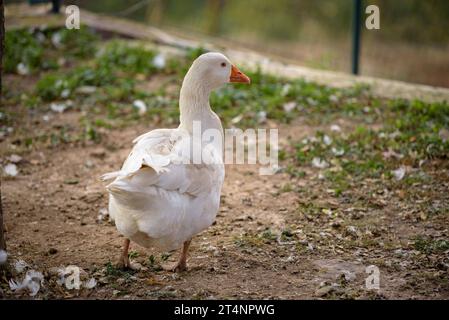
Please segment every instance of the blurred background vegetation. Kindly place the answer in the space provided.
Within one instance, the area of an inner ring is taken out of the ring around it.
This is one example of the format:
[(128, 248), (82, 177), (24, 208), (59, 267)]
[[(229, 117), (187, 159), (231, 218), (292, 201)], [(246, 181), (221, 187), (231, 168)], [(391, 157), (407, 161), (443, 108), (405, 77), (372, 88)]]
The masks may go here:
[[(322, 69), (349, 72), (351, 60), (351, 20), (353, 1), (349, 0), (336, 1), (332, 0), (187, 0), (95, 0), (64, 1), (98, 13), (103, 13), (136, 20), (199, 39), (210, 36), (217, 37), (238, 45), (283, 58), (305, 66)], [(449, 0), (364, 0), (363, 9), (370, 4), (379, 5), (381, 30), (366, 30), (363, 18), (361, 64), (361, 74), (439, 86), (449, 87)], [(21, 1), (5, 1), (8, 3)]]

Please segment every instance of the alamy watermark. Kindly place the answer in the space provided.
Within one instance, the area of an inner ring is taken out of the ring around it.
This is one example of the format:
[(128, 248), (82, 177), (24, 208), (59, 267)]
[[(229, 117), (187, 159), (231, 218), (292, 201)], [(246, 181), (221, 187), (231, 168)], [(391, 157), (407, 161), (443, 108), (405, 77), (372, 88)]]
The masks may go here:
[(65, 24), (67, 29), (80, 29), (80, 11), (78, 6), (76, 5), (69, 5), (68, 7), (67, 5), (65, 12), (67, 17), (66, 18)]
[[(376, 5), (368, 5), (365, 9), (365, 13), (370, 15), (365, 19), (365, 25), (368, 30), (380, 30), (380, 8)], [(67, 29), (80, 29), (80, 11), (78, 5), (68, 5), (65, 10), (66, 16), (66, 22), (65, 24)]]
[(380, 290), (380, 271), (378, 267), (374, 265), (369, 265), (371, 266), (366, 267), (365, 272), (370, 275), (365, 279), (365, 285), (366, 289), (371, 290)]
[[(218, 129), (210, 128), (202, 130), (201, 121), (193, 121), (191, 131), (180, 129), (172, 131), (170, 140), (176, 144), (170, 155), (170, 162), (177, 164), (215, 165), (228, 164), (260, 164), (259, 175), (270, 175), (276, 173), (279, 168), (278, 163), (279, 144), (278, 137), (278, 129), (251, 128), (244, 130), (236, 128), (225, 129), (224, 132)], [(148, 161), (157, 161), (159, 160), (150, 158)]]
[(368, 5), (365, 10), (365, 13), (370, 15), (366, 18), (365, 23), (365, 25), (368, 30), (379, 30), (380, 28), (380, 10), (378, 6), (376, 5)]
[(59, 278), (57, 281), (58, 284), (65, 287), (70, 290), (74, 289), (78, 290), (82, 287), (89, 289), (91, 289), (96, 286), (96, 282), (95, 278), (91, 278), (83, 282), (80, 280), (80, 276), (81, 270), (78, 266), (71, 265), (64, 268), (58, 269)]

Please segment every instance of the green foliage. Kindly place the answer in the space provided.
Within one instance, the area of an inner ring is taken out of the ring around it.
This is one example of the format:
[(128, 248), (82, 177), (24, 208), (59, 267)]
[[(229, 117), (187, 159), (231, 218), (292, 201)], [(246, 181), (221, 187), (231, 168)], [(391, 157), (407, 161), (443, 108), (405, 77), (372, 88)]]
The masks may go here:
[(435, 253), (442, 252), (449, 250), (449, 240), (443, 239), (433, 239), (428, 237), (418, 236), (415, 240), (414, 245), (415, 249), (424, 253), (429, 254)]
[(266, 114), (266, 119), (289, 123), (295, 118), (301, 115), (310, 117), (310, 119), (317, 118), (318, 121), (323, 121), (323, 115), (340, 114), (342, 111), (350, 115), (363, 113), (360, 106), (351, 101), (358, 97), (363, 98), (368, 89), (365, 85), (347, 89), (337, 89), (298, 79), (293, 80), (276, 77), (262, 72), (259, 68), (255, 71), (243, 70), (251, 79), (251, 85), (239, 84), (227, 85), (211, 94), (211, 104), (225, 122), (227, 126), (231, 125), (231, 120), (241, 117), (242, 119), (237, 122), (237, 126), (244, 127), (253, 126), (264, 122), (261, 114)]
[(18, 30), (16, 31), (7, 31), (5, 37), (5, 46), (4, 67), (5, 73), (12, 73), (17, 72), (17, 66), (21, 63), (32, 70), (39, 68), (41, 66), (43, 58), (43, 50), (38, 40), (27, 30)]
[(85, 26), (81, 26), (80, 29), (70, 29), (62, 28), (57, 31), (52, 33), (51, 36), (55, 38), (59, 38), (60, 48), (58, 48), (62, 50), (67, 54), (77, 57), (82, 58), (88, 57), (95, 53), (95, 42), (100, 39), (92, 30)]
[(105, 275), (112, 278), (121, 277), (122, 277), (126, 279), (130, 277), (131, 275), (135, 273), (135, 271), (131, 269), (125, 271), (118, 268), (110, 262), (107, 262), (105, 266)]
[[(301, 172), (301, 166), (310, 166), (315, 158), (325, 161), (329, 168), (323, 172), (325, 179), (331, 183), (336, 195), (340, 195), (352, 185), (354, 181), (359, 181), (367, 178), (376, 179), (393, 179), (392, 171), (403, 165), (419, 166), (423, 160), (436, 158), (445, 159), (449, 158), (449, 142), (440, 136), (440, 131), (449, 128), (449, 106), (446, 102), (430, 103), (419, 101), (389, 100), (382, 102), (372, 98), (365, 102), (363, 96), (351, 98), (351, 102), (342, 101), (340, 112), (330, 106), (326, 112), (317, 104), (308, 110), (320, 115), (331, 112), (342, 113), (346, 116), (359, 117), (358, 113), (363, 109), (364, 119), (368, 124), (367, 115), (377, 115), (382, 124), (382, 128), (373, 128), (367, 125), (360, 125), (354, 128), (352, 132), (345, 134), (332, 132), (327, 134), (318, 130), (314, 136), (292, 143), (293, 151), (283, 157), (292, 161), (286, 171), (296, 177), (296, 172)], [(408, 176), (401, 183), (408, 184), (417, 179), (423, 178)], [(367, 102), (371, 104), (369, 108), (365, 107), (353, 108), (354, 104), (361, 106)]]
[(114, 69), (129, 73), (141, 73), (149, 75), (157, 70), (154, 65), (153, 60), (156, 55), (155, 51), (146, 49), (140, 46), (130, 46), (123, 43), (114, 41), (108, 44), (96, 59), (98, 68), (110, 70)]
[(82, 66), (74, 69), (67, 73), (51, 74), (44, 75), (36, 84), (36, 95), (40, 96), (43, 100), (49, 101), (62, 98), (67, 98), (73, 95), (74, 90), (82, 86), (99, 86), (108, 85), (118, 81), (115, 77), (114, 77), (109, 69), (102, 69)]
[(23, 64), (22, 68), (27, 69), (30, 73), (40, 70), (57, 69), (59, 66), (57, 61), (60, 56), (67, 58), (82, 58), (93, 54), (97, 37), (87, 28), (83, 26), (78, 30), (74, 29), (70, 30), (66, 29), (25, 29), (11, 30), (6, 32), (5, 41), (5, 46), (4, 67), (6, 73), (14, 73), (18, 72), (18, 65)]

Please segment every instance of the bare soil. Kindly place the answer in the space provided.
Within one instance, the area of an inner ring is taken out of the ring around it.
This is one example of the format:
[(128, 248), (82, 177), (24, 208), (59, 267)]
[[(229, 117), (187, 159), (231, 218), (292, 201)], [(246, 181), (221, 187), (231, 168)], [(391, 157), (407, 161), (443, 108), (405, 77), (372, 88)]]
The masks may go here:
[[(447, 216), (424, 217), (414, 214), (420, 205), (404, 195), (419, 191), (420, 185), (406, 190), (378, 191), (373, 194), (369, 180), (354, 188), (350, 197), (335, 197), (329, 193), (323, 180), (317, 178), (318, 169), (304, 168), (305, 177), (292, 178), (286, 173), (259, 177), (257, 165), (227, 165), (220, 211), (214, 225), (193, 239), (188, 261), (188, 271), (178, 274), (161, 270), (158, 265), (175, 261), (178, 254), (150, 251), (135, 244), (131, 245), (131, 260), (143, 266), (139, 271), (121, 272), (111, 268), (119, 256), (123, 239), (110, 222), (97, 220), (100, 210), (107, 207), (107, 192), (98, 178), (101, 174), (119, 168), (130, 150), (133, 138), (154, 128), (143, 124), (116, 130), (105, 130), (101, 143), (62, 144), (55, 147), (45, 147), (22, 154), (23, 159), (19, 164), (19, 176), (2, 180), (2, 193), (7, 232), (7, 243), (11, 261), (22, 259), (32, 268), (46, 274), (45, 284), (35, 298), (45, 298), (196, 299), (228, 298), (269, 299), (314, 299), (319, 298), (342, 299), (449, 299), (448, 255), (423, 254), (413, 248), (414, 235), (423, 234), (434, 237), (448, 235)], [(69, 290), (57, 284), (50, 270), (75, 264), (85, 271), (84, 277), (93, 277), (98, 281), (95, 289)], [(81, 113), (68, 111), (61, 114), (54, 114), (50, 122), (46, 123), (32, 116), (23, 118), (23, 131), (34, 132), (63, 123), (77, 123)], [(428, 186), (425, 197), (431, 197), (437, 205), (448, 206), (448, 170), (435, 166), (436, 170), (426, 173), (440, 178), (441, 184)], [(292, 125), (281, 125), (280, 138), (285, 143), (289, 136), (299, 139), (317, 130), (298, 118)], [(370, 264), (380, 268), (380, 290), (369, 290), (365, 287), (366, 269)], [(3, 161), (11, 150), (14, 140), (21, 134), (18, 128), (17, 133), (1, 141)], [(14, 293), (2, 282), (3, 295), (7, 298), (28, 297), (26, 292)], [(306, 209), (311, 206), (319, 210), (313, 215)], [(287, 183), (293, 185), (295, 190), (284, 190)], [(291, 233), (287, 238), (280, 236), (286, 229)]]

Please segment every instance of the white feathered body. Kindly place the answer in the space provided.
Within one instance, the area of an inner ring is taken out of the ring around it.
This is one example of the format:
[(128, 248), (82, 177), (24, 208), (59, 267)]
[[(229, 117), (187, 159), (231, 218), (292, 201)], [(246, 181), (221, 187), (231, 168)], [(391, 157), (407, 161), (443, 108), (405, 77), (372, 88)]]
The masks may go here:
[[(145, 247), (157, 247), (164, 250), (172, 250), (181, 247), (183, 243), (211, 225), (214, 221), (220, 204), (220, 195), (224, 177), (224, 168), (222, 155), (223, 129), (220, 119), (212, 110), (209, 104), (209, 95), (211, 91), (229, 82), (232, 71), (230, 61), (220, 53), (206, 53), (195, 60), (186, 75), (181, 88), (179, 104), (180, 110), (180, 126), (176, 129), (162, 129), (154, 130), (137, 138), (133, 149), (120, 171), (103, 175), (104, 180), (115, 179), (107, 188), (109, 192), (109, 214), (115, 221), (118, 231), (129, 239)], [(203, 141), (202, 134), (212, 129), (219, 133), (219, 137)], [(195, 126), (198, 122), (201, 126), (201, 136), (199, 140), (195, 137)], [(200, 153), (201, 162), (196, 160)]]
[(214, 222), (220, 203), (220, 195), (224, 177), (224, 167), (221, 154), (212, 144), (207, 144), (203, 147), (203, 153), (214, 159), (207, 163), (194, 164), (188, 156), (193, 144), (192, 137), (184, 133), (180, 134), (180, 129), (162, 129), (152, 131), (136, 139), (136, 144), (120, 171), (108, 175), (117, 176), (107, 188), (110, 194), (109, 203), (109, 210), (111, 218), (115, 221), (118, 231), (131, 240), (145, 247), (155, 247), (165, 250), (171, 250), (179, 248), (183, 243), (208, 227)]

